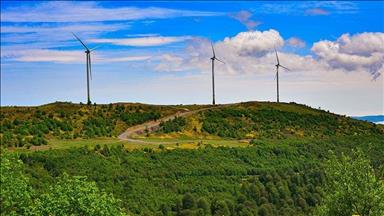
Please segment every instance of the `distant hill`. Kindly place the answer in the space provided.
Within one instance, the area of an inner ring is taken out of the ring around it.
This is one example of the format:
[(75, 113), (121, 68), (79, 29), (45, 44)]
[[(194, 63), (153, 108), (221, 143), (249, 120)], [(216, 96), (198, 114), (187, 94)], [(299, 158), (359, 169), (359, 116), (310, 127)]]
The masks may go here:
[(365, 121), (381, 124), (384, 124), (384, 115), (372, 115), (368, 116), (358, 116), (352, 117), (352, 118)]

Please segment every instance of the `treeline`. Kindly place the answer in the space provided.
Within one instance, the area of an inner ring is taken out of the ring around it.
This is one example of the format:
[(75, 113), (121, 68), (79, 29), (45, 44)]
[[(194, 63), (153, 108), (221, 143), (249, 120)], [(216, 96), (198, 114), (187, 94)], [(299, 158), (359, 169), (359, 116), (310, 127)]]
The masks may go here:
[(68, 139), (116, 136), (130, 126), (143, 123), (150, 120), (157, 120), (162, 116), (176, 112), (176, 108), (158, 106), (131, 104), (126, 104), (94, 105), (90, 106), (82, 105), (60, 103), (46, 106), (21, 108), (11, 107), (2, 108), (2, 112), (0, 117), (1, 127), (0, 135), (1, 139), (1, 146), (16, 147), (47, 144), (47, 139), (53, 138), (58, 139)]
[[(44, 191), (57, 176), (61, 176), (64, 172), (71, 175), (88, 176), (89, 181), (95, 181), (98, 187), (110, 193), (122, 201), (122, 206), (132, 215), (201, 215), (202, 211), (209, 215), (308, 215), (312, 214), (316, 205), (321, 203), (323, 197), (324, 175), (321, 161), (329, 155), (328, 150), (332, 149), (338, 152), (343, 151), (347, 152), (358, 146), (363, 148), (372, 160), (376, 170), (381, 170), (384, 156), (383, 139), (370, 139), (363, 136), (358, 139), (344, 140), (340, 139), (337, 144), (320, 140), (306, 142), (290, 140), (286, 142), (275, 143), (261, 142), (254, 146), (243, 148), (229, 148), (223, 147), (215, 148), (203, 144), (199, 150), (184, 150), (180, 149), (168, 150), (161, 148), (155, 151), (147, 149), (143, 150), (127, 151), (121, 146), (112, 147), (104, 146), (97, 146), (93, 149), (86, 148), (63, 150), (56, 150), (24, 154), (20, 157), (26, 166), (26, 174), (31, 177), (32, 187), (39, 191)], [(371, 143), (368, 149), (365, 143)]]

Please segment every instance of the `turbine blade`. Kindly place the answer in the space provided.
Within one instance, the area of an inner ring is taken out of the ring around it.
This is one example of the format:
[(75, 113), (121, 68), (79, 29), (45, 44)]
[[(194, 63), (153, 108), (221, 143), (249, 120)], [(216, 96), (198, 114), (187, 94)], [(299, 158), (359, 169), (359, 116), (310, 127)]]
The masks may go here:
[(280, 65), (278, 56), (276, 48), (274, 48), (275, 52), (278, 65)]
[(215, 54), (214, 47), (211, 41), (211, 45), (213, 53), (213, 57), (215, 58)]
[(89, 50), (87, 46), (81, 41), (79, 37), (77, 37), (72, 31), (72, 33), (77, 40), (87, 49), (85, 50)]
[(90, 49), (90, 51), (96, 50), (97, 49), (103, 46), (104, 45), (99, 45), (97, 46), (93, 47), (95, 48)]
[(91, 57), (89, 53), (88, 56), (89, 68), (90, 78), (92, 81), (92, 72), (91, 61)]
[(221, 60), (215, 57), (214, 59), (224, 64), (226, 63)]
[(291, 70), (281, 65), (278, 65), (281, 67), (289, 71)]
[(276, 67), (276, 72), (274, 78), (274, 80), (276, 80), (278, 75), (278, 67)]

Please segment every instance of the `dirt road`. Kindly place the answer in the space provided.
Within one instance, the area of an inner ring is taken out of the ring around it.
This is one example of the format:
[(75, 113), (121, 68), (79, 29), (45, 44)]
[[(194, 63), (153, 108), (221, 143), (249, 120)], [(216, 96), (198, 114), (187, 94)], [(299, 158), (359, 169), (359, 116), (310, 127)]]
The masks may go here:
[(130, 138), (133, 135), (138, 135), (143, 134), (147, 131), (154, 131), (158, 129), (161, 122), (165, 122), (169, 120), (173, 119), (177, 117), (181, 117), (188, 116), (203, 110), (210, 109), (208, 108), (205, 108), (197, 110), (191, 111), (178, 112), (172, 115), (167, 116), (159, 119), (160, 120), (146, 122), (142, 124), (130, 127), (124, 132), (118, 136), (118, 139), (126, 141), (139, 142), (147, 143), (144, 141), (142, 141)]

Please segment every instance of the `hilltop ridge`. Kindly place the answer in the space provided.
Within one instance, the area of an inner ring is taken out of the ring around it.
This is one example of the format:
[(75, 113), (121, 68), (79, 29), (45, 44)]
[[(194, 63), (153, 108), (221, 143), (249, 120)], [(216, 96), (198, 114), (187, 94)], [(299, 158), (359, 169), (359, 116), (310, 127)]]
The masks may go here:
[[(189, 137), (208, 138), (212, 137), (226, 139), (251, 139), (266, 138), (270, 139), (299, 138), (307, 137), (312, 138), (323, 138), (335, 136), (352, 136), (363, 135), (382, 136), (384, 131), (382, 126), (331, 113), (327, 111), (312, 108), (305, 105), (292, 103), (259, 102), (252, 101), (231, 104), (209, 105), (153, 105), (137, 103), (125, 103), (85, 105), (66, 102), (58, 102), (32, 107), (1, 107), (1, 129), (2, 145), (10, 147), (21, 147), (27, 145), (45, 145), (49, 139), (63, 139), (68, 140), (101, 137), (116, 137), (130, 127), (172, 116), (163, 122), (159, 122), (157, 130), (147, 132), (146, 136), (153, 137)], [(178, 113), (184, 113), (193, 111), (193, 114), (180, 117), (176, 117)]]

